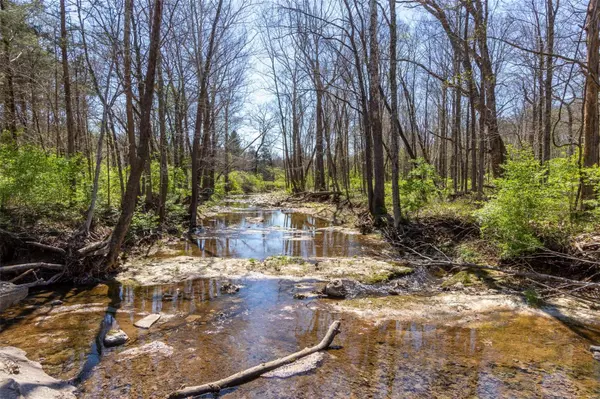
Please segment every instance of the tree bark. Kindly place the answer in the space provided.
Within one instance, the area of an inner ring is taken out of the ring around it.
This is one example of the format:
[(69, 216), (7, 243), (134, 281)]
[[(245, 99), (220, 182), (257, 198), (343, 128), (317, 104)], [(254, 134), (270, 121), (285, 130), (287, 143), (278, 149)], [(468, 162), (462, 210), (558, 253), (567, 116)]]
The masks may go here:
[(75, 151), (75, 129), (71, 98), (71, 86), (69, 70), (68, 55), (68, 36), (66, 24), (66, 13), (65, 0), (60, 0), (60, 15), (61, 33), (60, 40), (61, 56), (63, 75), (64, 98), (65, 104), (67, 136), (67, 156), (70, 157), (74, 155)]
[(153, 99), (157, 60), (160, 46), (160, 35), (162, 16), (163, 0), (154, 0), (153, 15), (147, 69), (145, 79), (145, 90), (141, 102), (140, 135), (140, 141), (137, 150), (135, 162), (132, 166), (125, 193), (121, 206), (121, 214), (110, 238), (109, 251), (107, 258), (107, 266), (110, 269), (115, 267), (120, 250), (130, 225), (137, 203), (137, 199), (139, 191), (139, 183), (145, 164), (148, 160), (149, 154), (149, 142), (151, 134), (151, 121), (150, 119)]
[[(585, 78), (585, 95), (583, 105), (583, 133), (584, 137), (583, 158), (583, 166), (587, 168), (598, 165), (599, 159), (598, 149), (600, 141), (600, 125), (598, 121), (598, 80), (600, 69), (599, 65), (600, 61), (599, 50), (600, 52), (600, 41), (598, 36), (600, 33), (600, 0), (590, 0), (587, 12), (587, 24), (585, 28), (587, 33), (586, 44), (587, 42), (587, 65), (588, 69)], [(591, 184), (584, 184), (582, 188), (582, 199), (594, 199), (594, 186)]]
[(379, 71), (379, 49), (377, 33), (378, 23), (378, 6), (376, 0), (370, 0), (370, 17), (369, 34), (370, 56), (368, 61), (369, 79), (369, 103), (371, 124), (371, 128), (373, 143), (373, 172), (374, 176), (373, 199), (371, 210), (374, 217), (382, 216), (387, 214), (385, 203), (385, 172), (383, 142), (382, 127), (380, 111), (380, 99), (379, 86), (380, 82)]

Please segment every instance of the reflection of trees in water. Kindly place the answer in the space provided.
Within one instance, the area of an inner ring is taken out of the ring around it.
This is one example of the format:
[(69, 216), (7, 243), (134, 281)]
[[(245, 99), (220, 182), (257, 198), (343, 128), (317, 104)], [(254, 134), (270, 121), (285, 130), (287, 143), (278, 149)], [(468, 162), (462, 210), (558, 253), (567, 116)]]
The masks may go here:
[(304, 257), (325, 257), (340, 256), (347, 257), (362, 254), (361, 242), (357, 237), (333, 230), (321, 230), (330, 226), (330, 222), (311, 216), (298, 213), (286, 213), (279, 211), (260, 211), (237, 213), (233, 212), (221, 215), (206, 221), (206, 231), (192, 241), (196, 248), (192, 250), (192, 254), (204, 257), (228, 257), (257, 258), (261, 259), (271, 256), (282, 255)]

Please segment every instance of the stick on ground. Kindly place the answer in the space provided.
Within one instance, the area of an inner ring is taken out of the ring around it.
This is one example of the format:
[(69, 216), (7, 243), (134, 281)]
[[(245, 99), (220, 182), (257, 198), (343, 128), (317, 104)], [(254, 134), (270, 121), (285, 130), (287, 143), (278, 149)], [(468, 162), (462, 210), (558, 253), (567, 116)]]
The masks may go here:
[(189, 387), (181, 389), (170, 394), (167, 398), (172, 399), (187, 398), (213, 392), (217, 392), (228, 387), (236, 386), (255, 379), (265, 373), (309, 355), (316, 352), (327, 349), (331, 344), (336, 335), (339, 333), (340, 321), (334, 321), (329, 328), (328, 332), (319, 344), (315, 346), (307, 348), (284, 357), (265, 363), (253, 367), (217, 381), (198, 386)]

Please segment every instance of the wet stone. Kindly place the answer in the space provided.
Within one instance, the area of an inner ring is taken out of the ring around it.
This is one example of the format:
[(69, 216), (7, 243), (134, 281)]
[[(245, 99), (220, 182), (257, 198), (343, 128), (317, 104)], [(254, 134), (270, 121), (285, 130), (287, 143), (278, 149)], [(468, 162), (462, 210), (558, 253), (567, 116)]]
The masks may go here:
[(327, 284), (324, 289), (323, 292), (325, 295), (331, 298), (344, 298), (349, 295), (351, 289), (354, 284), (351, 280), (335, 279)]
[(8, 282), (0, 282), (0, 312), (7, 308), (19, 302), (25, 298), (28, 294), (28, 287), (19, 286)]
[(220, 289), (221, 293), (226, 294), (234, 294), (240, 291), (240, 287), (229, 282), (227, 282), (222, 285), (221, 285)]
[(8, 346), (0, 348), (0, 398), (13, 399), (75, 399), (74, 391), (74, 387), (63, 381), (54, 378), (44, 372), (40, 363), (29, 360), (26, 356), (26, 352), (20, 349)]
[(590, 351), (593, 352), (600, 352), (600, 345), (591, 345), (590, 347)]
[(139, 328), (148, 329), (155, 323), (160, 319), (161, 315), (159, 314), (151, 314), (138, 321), (134, 323), (134, 326)]
[(110, 329), (104, 338), (104, 345), (107, 347), (112, 347), (122, 345), (130, 338), (127, 335), (123, 330), (119, 329)]

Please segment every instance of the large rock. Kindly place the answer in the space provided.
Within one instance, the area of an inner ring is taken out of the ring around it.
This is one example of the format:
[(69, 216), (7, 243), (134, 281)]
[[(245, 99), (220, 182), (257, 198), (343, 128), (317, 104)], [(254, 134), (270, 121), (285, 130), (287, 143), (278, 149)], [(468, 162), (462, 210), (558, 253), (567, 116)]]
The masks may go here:
[(117, 329), (112, 329), (108, 331), (104, 338), (104, 347), (112, 347), (122, 345), (130, 338), (127, 335), (123, 330), (116, 328)]
[(139, 328), (148, 329), (156, 322), (160, 319), (161, 315), (159, 314), (151, 314), (138, 321), (134, 323), (134, 327), (135, 326)]
[(54, 378), (46, 374), (39, 363), (31, 361), (26, 357), (26, 352), (20, 349), (13, 347), (0, 347), (0, 398), (5, 399), (76, 399), (74, 387), (65, 382)]
[(23, 286), (19, 286), (11, 283), (2, 281), (0, 284), (0, 312), (24, 299), (28, 294), (28, 288)]
[(331, 298), (345, 298), (349, 295), (352, 288), (353, 288), (355, 284), (352, 280), (335, 279), (327, 284), (323, 290), (323, 293), (327, 296)]

